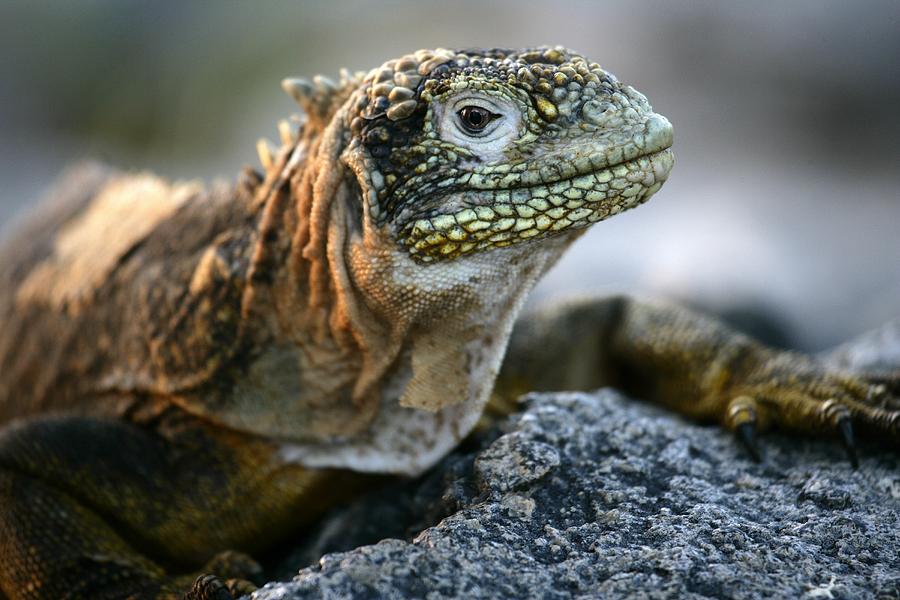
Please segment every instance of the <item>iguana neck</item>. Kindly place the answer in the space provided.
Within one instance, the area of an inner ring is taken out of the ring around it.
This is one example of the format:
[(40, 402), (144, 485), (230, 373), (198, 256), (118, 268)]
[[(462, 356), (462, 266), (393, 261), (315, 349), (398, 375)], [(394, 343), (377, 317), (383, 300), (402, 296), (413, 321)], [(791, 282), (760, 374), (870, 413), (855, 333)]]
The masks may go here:
[[(339, 374), (344, 390), (324, 390), (336, 396), (320, 400), (337, 404), (348, 399), (353, 404), (329, 425), (318, 426), (317, 433), (351, 435), (366, 429), (384, 402), (433, 411), (455, 404), (469, 403), (478, 411), (490, 392), (512, 323), (529, 290), (575, 236), (562, 236), (540, 252), (525, 254), (512, 268), (490, 256), (466, 262), (454, 276), (435, 280), (429, 279), (429, 266), (412, 261), (382, 230), (365, 226), (366, 181), (354, 168), (352, 153), (347, 152), (340, 114), (316, 137), (303, 138), (295, 147), (283, 149), (266, 180), (269, 195), (260, 226), (260, 247), (254, 261), (262, 269), (280, 274), (271, 283), (269, 297), (276, 346), (293, 345), (308, 359), (298, 374), (311, 386)], [(272, 268), (272, 261), (283, 261), (279, 268)]]

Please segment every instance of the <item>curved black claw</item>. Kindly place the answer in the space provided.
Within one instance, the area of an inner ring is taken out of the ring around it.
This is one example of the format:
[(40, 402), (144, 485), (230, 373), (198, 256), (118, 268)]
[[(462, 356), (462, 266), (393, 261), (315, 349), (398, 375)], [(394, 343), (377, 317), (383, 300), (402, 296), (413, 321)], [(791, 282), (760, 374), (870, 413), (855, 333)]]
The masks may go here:
[(755, 424), (751, 421), (747, 421), (736, 426), (735, 431), (739, 440), (751, 456), (756, 463), (762, 462), (762, 454), (757, 441)]
[(837, 423), (837, 427), (841, 437), (842, 443), (845, 449), (852, 467), (855, 469), (859, 467), (859, 463), (857, 451), (857, 447), (851, 419), (848, 415), (839, 419)]

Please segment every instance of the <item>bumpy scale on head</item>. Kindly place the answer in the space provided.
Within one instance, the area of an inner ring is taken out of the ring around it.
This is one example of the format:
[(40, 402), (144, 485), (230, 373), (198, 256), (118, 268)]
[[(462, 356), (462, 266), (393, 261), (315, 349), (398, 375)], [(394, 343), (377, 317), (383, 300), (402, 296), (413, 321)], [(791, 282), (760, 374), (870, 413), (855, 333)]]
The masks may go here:
[(660, 188), (673, 165), (671, 124), (652, 111), (645, 97), (583, 57), (562, 47), (521, 50), (423, 50), (388, 62), (369, 73), (351, 99), (346, 117), (358, 163), (353, 167), (369, 189), (368, 210), (374, 222), (389, 229), (394, 238), (418, 262), (428, 262), (542, 238), (589, 225), (642, 203)]

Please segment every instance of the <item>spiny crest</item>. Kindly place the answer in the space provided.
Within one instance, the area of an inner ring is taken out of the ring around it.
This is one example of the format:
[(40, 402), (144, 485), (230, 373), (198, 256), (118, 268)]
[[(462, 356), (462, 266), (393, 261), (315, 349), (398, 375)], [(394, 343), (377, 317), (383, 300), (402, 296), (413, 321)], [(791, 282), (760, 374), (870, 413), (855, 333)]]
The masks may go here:
[[(302, 127), (303, 120), (299, 116), (295, 116), (290, 120), (294, 121), (294, 125), (287, 119), (279, 120), (277, 127), (281, 144), (281, 148), (292, 147), (298, 142), (299, 136), (299, 127)], [(263, 137), (258, 140), (256, 148), (260, 163), (266, 173), (273, 167), (276, 161), (275, 157), (278, 151), (271, 141)]]
[[(336, 83), (325, 76), (317, 75), (311, 80), (300, 78), (286, 78), (280, 83), (283, 89), (302, 108), (302, 114), (292, 116), (290, 120), (284, 119), (280, 120), (277, 126), (281, 148), (292, 147), (298, 142), (299, 130), (310, 125), (317, 130), (325, 126), (337, 109), (360, 84), (365, 75), (364, 71), (351, 74), (346, 68), (340, 71), (340, 81)], [(259, 138), (256, 147), (261, 166), (267, 173), (275, 164), (278, 151), (276, 146), (266, 138)]]
[(312, 122), (325, 123), (334, 113), (337, 108), (359, 85), (365, 75), (364, 71), (353, 74), (343, 68), (340, 73), (340, 81), (336, 83), (323, 75), (316, 75), (311, 81), (303, 78), (286, 78), (281, 83), (282, 87), (297, 103), (303, 110), (304, 115)]

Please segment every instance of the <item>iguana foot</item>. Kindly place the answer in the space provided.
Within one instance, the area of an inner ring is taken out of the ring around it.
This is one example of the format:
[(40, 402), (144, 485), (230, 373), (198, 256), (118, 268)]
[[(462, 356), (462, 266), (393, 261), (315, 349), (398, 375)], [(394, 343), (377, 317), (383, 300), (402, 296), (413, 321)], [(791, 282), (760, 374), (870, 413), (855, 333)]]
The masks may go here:
[(183, 596), (183, 600), (232, 600), (235, 598), (223, 581), (214, 575), (209, 574), (198, 577), (192, 586), (190, 591)]
[(197, 578), (188, 593), (183, 596), (183, 600), (231, 600), (252, 593), (258, 589), (255, 584), (244, 579), (228, 579), (224, 581), (215, 575), (207, 574)]
[(260, 565), (248, 555), (234, 551), (225, 551), (214, 556), (206, 565), (203, 570), (204, 574), (195, 580), (189, 592), (183, 596), (184, 600), (228, 600), (252, 593), (257, 589), (256, 583), (262, 583), (263, 571)]
[(727, 396), (723, 418), (724, 424), (735, 432), (754, 457), (759, 459), (761, 455), (756, 440), (756, 433), (773, 427), (816, 435), (826, 435), (840, 438), (854, 467), (858, 465), (857, 450), (857, 433), (900, 443), (900, 397), (895, 396), (884, 382), (872, 382), (863, 376), (831, 370), (821, 363), (797, 353), (760, 350), (737, 362), (731, 380), (725, 388)]

